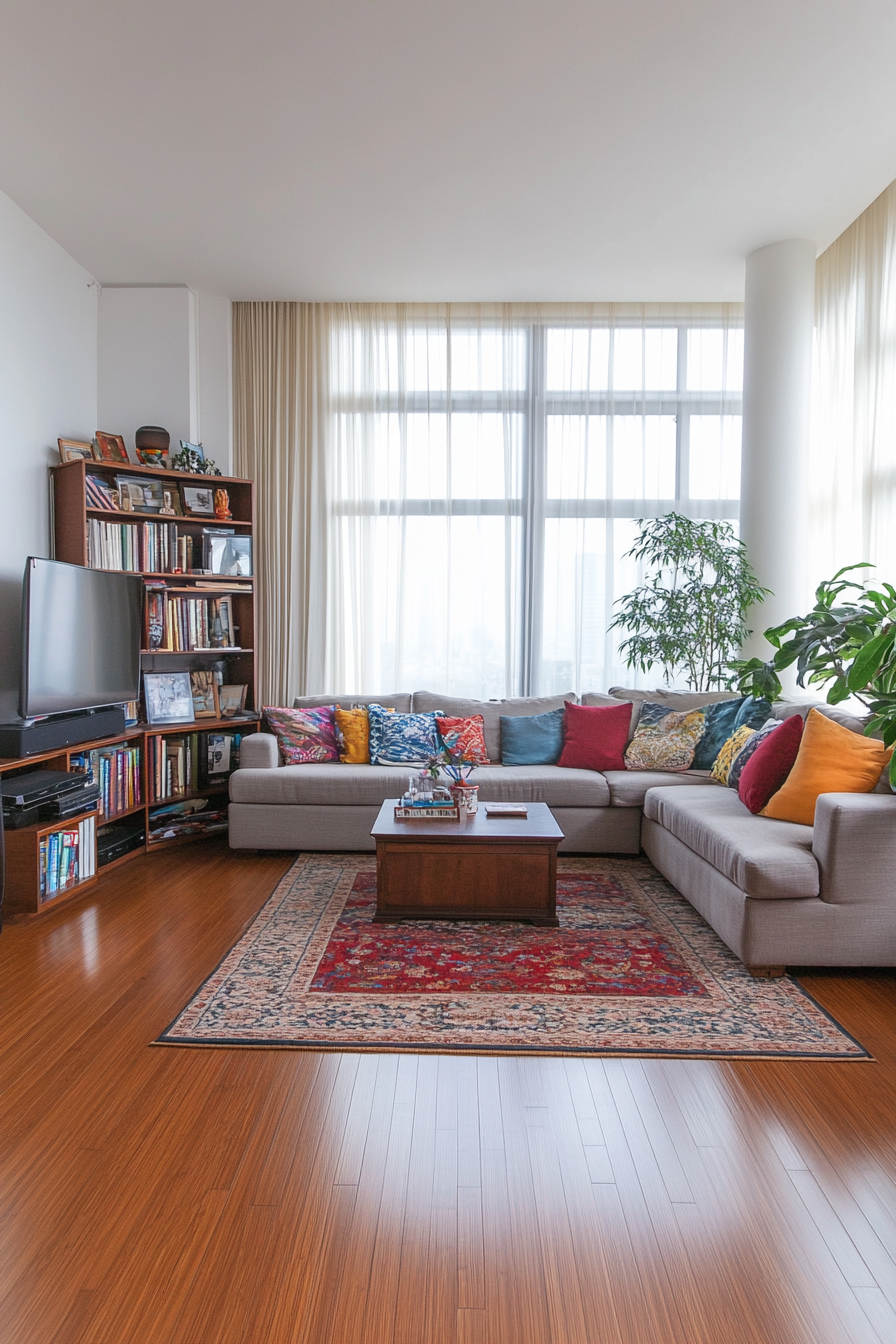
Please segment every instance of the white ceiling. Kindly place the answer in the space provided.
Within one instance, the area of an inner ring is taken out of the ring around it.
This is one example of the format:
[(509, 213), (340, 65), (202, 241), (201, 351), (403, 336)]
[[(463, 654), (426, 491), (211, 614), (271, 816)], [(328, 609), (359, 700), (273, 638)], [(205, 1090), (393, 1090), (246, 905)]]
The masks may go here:
[(825, 248), (896, 175), (896, 2), (888, 0), (150, 0), (5, 0), (0, 27), (0, 187), (103, 283), (185, 282), (236, 298), (561, 300), (740, 299), (745, 254), (771, 241), (806, 236)]

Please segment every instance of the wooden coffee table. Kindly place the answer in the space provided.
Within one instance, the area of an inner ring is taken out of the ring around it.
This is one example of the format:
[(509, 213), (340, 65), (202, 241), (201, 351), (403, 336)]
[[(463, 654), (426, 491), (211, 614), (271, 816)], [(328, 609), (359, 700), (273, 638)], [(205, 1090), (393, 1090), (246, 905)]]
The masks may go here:
[(377, 867), (377, 895), (375, 922), (390, 923), (405, 919), (454, 920), (521, 920), (556, 927), (556, 855), (563, 834), (545, 803), (528, 803), (527, 817), (486, 817), (483, 804), (467, 821), (396, 821), (393, 814), (397, 799), (386, 799), (371, 832), (376, 841)]

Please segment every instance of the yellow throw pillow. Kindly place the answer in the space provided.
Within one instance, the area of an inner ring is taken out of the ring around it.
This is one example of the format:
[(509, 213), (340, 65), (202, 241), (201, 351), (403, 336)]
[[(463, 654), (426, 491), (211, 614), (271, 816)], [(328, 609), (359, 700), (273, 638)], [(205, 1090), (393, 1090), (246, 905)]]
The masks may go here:
[(723, 784), (727, 785), (731, 769), (735, 758), (757, 730), (745, 725), (736, 729), (734, 733), (724, 742), (711, 768), (711, 777)]
[(823, 793), (849, 792), (854, 793), (872, 792), (891, 753), (881, 741), (869, 738), (843, 727), (813, 708), (809, 712), (796, 760), (784, 784), (772, 797), (759, 815), (813, 826), (817, 797)]
[(342, 740), (343, 749), (339, 758), (342, 763), (353, 764), (369, 764), (369, 717), (367, 709), (362, 707), (345, 710), (337, 706), (335, 713), (336, 726)]

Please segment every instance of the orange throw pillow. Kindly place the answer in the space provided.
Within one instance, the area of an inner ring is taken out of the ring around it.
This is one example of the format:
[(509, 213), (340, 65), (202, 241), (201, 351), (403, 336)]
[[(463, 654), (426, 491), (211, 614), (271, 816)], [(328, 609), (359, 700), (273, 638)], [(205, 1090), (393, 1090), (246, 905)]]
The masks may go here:
[(784, 784), (772, 797), (760, 815), (813, 826), (817, 798), (820, 794), (841, 792), (860, 793), (873, 791), (891, 754), (880, 741), (855, 733), (830, 719), (814, 708), (809, 712), (796, 760)]

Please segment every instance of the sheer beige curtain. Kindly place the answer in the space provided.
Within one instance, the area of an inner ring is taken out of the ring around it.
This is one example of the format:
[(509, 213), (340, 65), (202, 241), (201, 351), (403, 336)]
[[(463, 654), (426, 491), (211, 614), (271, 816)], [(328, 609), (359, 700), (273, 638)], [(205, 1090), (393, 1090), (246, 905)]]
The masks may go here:
[(819, 257), (816, 268), (816, 324), (810, 500), (809, 562), (812, 586), (850, 562), (870, 561), (878, 567), (872, 578), (896, 582), (896, 181)]
[(483, 698), (604, 688), (613, 681), (632, 681), (607, 630), (615, 602), (640, 576), (623, 554), (634, 540), (637, 519), (677, 509), (694, 517), (737, 519), (743, 343), (740, 305), (234, 304), (235, 464), (256, 481), (258, 508), (259, 669), (264, 703), (289, 704), (295, 694), (385, 692), (422, 688)]
[(320, 479), (320, 423), (326, 399), (326, 315), (319, 305), (278, 302), (234, 303), (233, 308), (234, 419), (234, 467), (236, 474), (252, 478), (256, 484), (256, 658), (263, 704), (286, 705), (307, 686), (323, 683), (320, 641), (308, 636), (322, 626), (321, 586), (311, 578), (325, 567), (326, 530), (323, 524), (324, 496)]

